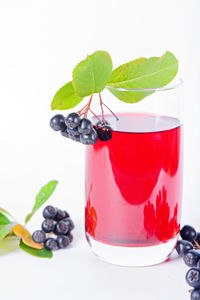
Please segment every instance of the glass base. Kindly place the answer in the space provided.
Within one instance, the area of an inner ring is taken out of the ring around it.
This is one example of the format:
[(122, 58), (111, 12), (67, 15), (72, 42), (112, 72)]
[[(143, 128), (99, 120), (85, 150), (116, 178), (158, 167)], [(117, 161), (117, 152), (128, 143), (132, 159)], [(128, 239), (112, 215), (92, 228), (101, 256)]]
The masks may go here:
[(91, 248), (93, 253), (102, 260), (109, 263), (121, 266), (128, 266), (137, 267), (148, 266), (158, 264), (166, 260), (169, 256), (173, 250), (176, 244), (178, 236), (176, 236), (167, 242), (155, 246), (139, 247), (130, 247), (116, 246), (110, 245), (97, 241), (91, 237), (87, 232), (86, 237)]

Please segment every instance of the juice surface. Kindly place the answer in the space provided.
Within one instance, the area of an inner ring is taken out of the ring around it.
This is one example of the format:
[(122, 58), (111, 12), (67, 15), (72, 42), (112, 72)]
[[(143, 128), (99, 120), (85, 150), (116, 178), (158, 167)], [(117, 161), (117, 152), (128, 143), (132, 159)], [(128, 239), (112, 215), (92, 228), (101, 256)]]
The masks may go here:
[(127, 114), (118, 115), (120, 121), (114, 121), (113, 116), (107, 116), (106, 119), (114, 130), (112, 132), (112, 140), (104, 142), (98, 141), (94, 146), (88, 146), (86, 152), (86, 207), (85, 211), (86, 225), (86, 232), (96, 240), (109, 244), (125, 246), (148, 246), (166, 242), (173, 237), (179, 232), (180, 224), (180, 214), (182, 191), (182, 136), (181, 138), (182, 127), (178, 119), (162, 116), (138, 114)]

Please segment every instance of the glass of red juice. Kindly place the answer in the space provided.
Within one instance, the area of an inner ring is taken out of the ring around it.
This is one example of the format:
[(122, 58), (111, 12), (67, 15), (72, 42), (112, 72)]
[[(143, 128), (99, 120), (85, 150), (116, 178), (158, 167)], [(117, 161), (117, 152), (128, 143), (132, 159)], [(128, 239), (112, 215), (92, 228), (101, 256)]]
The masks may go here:
[[(182, 80), (178, 79), (174, 84), (158, 89), (124, 89), (110, 88), (111, 93), (132, 93), (136, 100), (148, 96), (134, 104), (126, 104), (115, 99), (111, 99), (105, 95), (104, 102), (109, 98), (109, 104), (116, 107), (118, 120), (111, 114), (105, 114), (106, 121), (112, 129), (111, 134), (111, 139), (107, 141), (98, 140), (97, 144), (88, 146), (86, 150), (86, 174), (85, 178), (86, 192), (85, 223), (86, 237), (93, 252), (104, 261), (114, 264), (125, 266), (145, 266), (157, 264), (167, 259), (175, 246), (180, 228), (180, 224), (182, 189), (182, 156), (183, 148), (182, 95)], [(94, 118), (93, 123), (97, 122)]]

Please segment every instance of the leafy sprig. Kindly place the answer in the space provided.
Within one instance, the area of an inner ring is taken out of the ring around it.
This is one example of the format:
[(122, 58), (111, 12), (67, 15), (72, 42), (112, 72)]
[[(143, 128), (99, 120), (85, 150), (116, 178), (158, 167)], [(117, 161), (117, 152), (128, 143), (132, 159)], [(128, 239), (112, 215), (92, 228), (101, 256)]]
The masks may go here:
[[(160, 57), (156, 57), (146, 58), (142, 57), (124, 64), (123, 64), (112, 71), (112, 60), (109, 54), (104, 51), (95, 51), (92, 55), (88, 55), (86, 59), (80, 62), (74, 69), (72, 75), (72, 80), (63, 86), (55, 95), (51, 104), (52, 110), (64, 110), (72, 108), (79, 104), (86, 96), (91, 96), (96, 93), (101, 93), (106, 88), (117, 98), (122, 101), (128, 103), (134, 103), (140, 101), (155, 91), (151, 90), (149, 91), (137, 90), (138, 89), (150, 89), (161, 88), (170, 82), (176, 75), (178, 71), (178, 61), (172, 53), (167, 51), (165, 54)], [(128, 89), (136, 89), (134, 90), (126, 90)]]
[[(0, 248), (2, 239), (7, 239), (14, 236), (19, 240), (19, 247), (24, 251), (34, 256), (44, 258), (50, 258), (53, 256), (52, 251), (46, 249), (40, 244), (34, 242), (30, 233), (24, 226), (20, 224), (13, 218), (11, 214), (4, 209), (0, 207)], [(28, 222), (39, 208), (47, 201), (54, 191), (58, 183), (55, 179), (44, 185), (36, 196), (34, 205), (32, 210), (25, 219), (25, 224), (29, 223)]]

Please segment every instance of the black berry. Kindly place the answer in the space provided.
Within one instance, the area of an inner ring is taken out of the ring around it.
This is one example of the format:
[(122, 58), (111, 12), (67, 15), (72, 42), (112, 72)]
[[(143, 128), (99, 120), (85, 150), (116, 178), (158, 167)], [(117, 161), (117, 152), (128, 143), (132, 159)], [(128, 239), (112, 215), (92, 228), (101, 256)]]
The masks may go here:
[(57, 209), (57, 213), (55, 217), (55, 220), (58, 221), (62, 220), (62, 219), (66, 218), (66, 212), (60, 209)]
[(97, 138), (97, 133), (95, 129), (92, 129), (92, 132), (89, 134), (81, 134), (80, 137), (80, 142), (83, 144), (88, 145), (92, 145), (96, 143), (97, 143), (98, 137)]
[(63, 130), (65, 127), (65, 119), (63, 115), (59, 114), (51, 118), (50, 123), (51, 128), (56, 131)]
[(67, 126), (66, 129), (62, 131), (61, 130), (61, 135), (65, 137), (69, 138), (69, 134), (67, 130)]
[(69, 237), (70, 243), (73, 241), (73, 235), (69, 232), (67, 235), (68, 239)]
[(185, 240), (192, 242), (196, 239), (197, 234), (195, 230), (192, 226), (186, 225), (181, 229), (180, 234), (180, 235), (184, 241)]
[(96, 128), (97, 134), (98, 134), (98, 138), (102, 141), (106, 141), (111, 140), (112, 136), (112, 129), (111, 127), (107, 125), (102, 125), (104, 126), (100, 126), (103, 128)]
[(69, 134), (69, 138), (70, 138), (75, 141), (80, 142), (80, 135), (74, 136), (73, 136)]
[(191, 294), (191, 300), (200, 300), (200, 289), (194, 289)]
[(85, 118), (83, 118), (80, 123), (79, 127), (78, 128), (79, 133), (80, 133), (85, 135), (86, 133), (87, 135), (91, 133), (93, 128), (93, 124), (92, 123), (89, 119)]
[(32, 235), (33, 240), (37, 243), (44, 243), (46, 238), (46, 236), (45, 232), (41, 230), (36, 230), (38, 231), (35, 231)]
[(43, 211), (43, 217), (46, 219), (54, 219), (57, 213), (57, 209), (52, 206), (48, 205), (50, 206), (46, 206)]
[(80, 118), (79, 114), (75, 113), (71, 113), (66, 117), (65, 124), (66, 124), (68, 128), (73, 129), (79, 126), (80, 122), (81, 122), (81, 118)]
[(68, 226), (68, 230), (70, 231), (74, 229), (75, 227), (75, 226), (71, 218), (67, 218), (62, 221), (65, 222)]
[(56, 235), (62, 235), (66, 234), (69, 230), (69, 226), (66, 222), (61, 220), (61, 221), (58, 222), (55, 227), (54, 232)]
[(59, 248), (64, 249), (62, 248), (66, 248), (70, 243), (70, 240), (68, 236), (65, 236), (61, 235), (57, 237), (57, 241)]
[(51, 250), (53, 251), (58, 249), (58, 244), (56, 240), (52, 238), (48, 238), (45, 242), (44, 245), (46, 249)]
[(195, 239), (194, 243), (195, 245), (195, 240), (200, 246), (200, 232), (198, 232)]
[(55, 227), (56, 222), (54, 220), (50, 219), (45, 219), (42, 223), (42, 229), (45, 233), (49, 233), (53, 231)]
[(200, 286), (200, 270), (195, 268), (191, 268), (191, 270), (190, 268), (186, 274), (186, 282), (191, 286), (195, 288), (199, 288)]
[(78, 128), (77, 127), (73, 129), (67, 128), (68, 134), (72, 136), (78, 136), (81, 134), (78, 132)]
[(188, 241), (183, 240), (179, 240), (176, 245), (176, 250), (180, 256), (184, 256), (188, 251), (193, 249), (193, 247), (192, 243), (191, 243)]
[(184, 258), (184, 260), (185, 264), (189, 266), (190, 267), (197, 267), (197, 264), (200, 259), (200, 252), (193, 250), (188, 251), (185, 255)]

